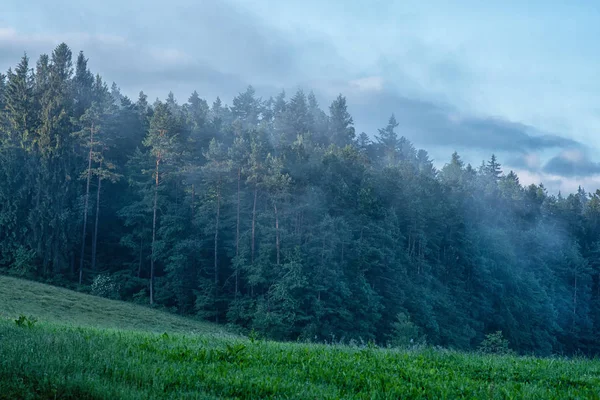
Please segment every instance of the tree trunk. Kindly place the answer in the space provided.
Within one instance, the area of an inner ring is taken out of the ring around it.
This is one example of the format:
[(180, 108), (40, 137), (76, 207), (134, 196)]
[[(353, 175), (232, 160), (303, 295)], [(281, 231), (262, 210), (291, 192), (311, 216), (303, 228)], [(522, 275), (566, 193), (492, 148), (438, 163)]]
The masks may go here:
[(70, 256), (70, 271), (71, 277), (73, 277), (75, 273), (75, 256), (74, 252), (71, 251)]
[(159, 171), (160, 157), (158, 157), (156, 161), (155, 184), (154, 200), (153, 211), (153, 219), (152, 242), (151, 260), (150, 277), (150, 304), (152, 305), (154, 301), (154, 275), (155, 253), (156, 230), (157, 210), (158, 189), (159, 183)]
[(252, 214), (252, 220), (251, 237), (252, 235), (251, 242), (251, 262), (254, 263), (255, 251), (255, 226), (256, 216), (257, 194), (257, 184), (255, 184), (254, 193), (253, 211)]
[(241, 167), (238, 167), (237, 193), (237, 208), (236, 213), (237, 211), (236, 232), (236, 253), (235, 276), (235, 299), (237, 299), (239, 290), (239, 248), (240, 226), (240, 191), (241, 171)]
[(143, 253), (143, 229), (142, 232), (140, 236), (140, 245), (139, 260), (138, 271), (137, 275), (139, 279), (141, 277)]
[[(97, 192), (96, 205), (95, 224), (93, 237), (92, 248), (92, 262), (91, 267), (92, 271), (95, 271), (96, 264), (97, 242), (98, 233), (99, 217), (99, 211), (101, 186), (102, 178), (100, 172), (98, 175), (98, 183)], [(102, 157), (100, 163), (100, 171), (102, 167)]]
[(196, 185), (192, 184), (191, 202), (191, 211), (192, 219), (193, 221), (194, 214), (194, 210), (195, 192), (195, 186)]
[(280, 263), (280, 247), (279, 226), (279, 222), (277, 206), (275, 201), (274, 200), (273, 205), (274, 205), (275, 217), (276, 238), (276, 256), (277, 264), (279, 267)]
[(218, 310), (217, 306), (218, 288), (218, 234), (219, 230), (220, 208), (220, 195), (221, 197), (220, 188), (220, 177), (217, 186), (217, 197), (216, 220), (215, 224), (214, 247), (214, 286), (215, 284), (214, 292), (215, 314), (215, 322), (219, 323), (218, 322)]
[(86, 240), (87, 220), (88, 211), (89, 197), (91, 174), (92, 161), (93, 145), (93, 135), (94, 129), (92, 124), (90, 131), (90, 141), (89, 145), (90, 147), (88, 157), (88, 167), (87, 176), (86, 191), (84, 203), (84, 212), (81, 250), (80, 253), (79, 276), (79, 284), (82, 284), (83, 269), (85, 249)]
[(576, 315), (577, 303), (577, 275), (575, 275), (574, 281), (574, 285), (573, 304), (573, 313), (574, 317)]

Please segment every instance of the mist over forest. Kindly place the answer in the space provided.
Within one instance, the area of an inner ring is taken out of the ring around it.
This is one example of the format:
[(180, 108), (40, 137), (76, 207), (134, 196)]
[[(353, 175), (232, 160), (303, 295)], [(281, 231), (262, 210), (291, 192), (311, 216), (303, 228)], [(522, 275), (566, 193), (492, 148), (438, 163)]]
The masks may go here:
[(143, 92), (131, 99), (88, 69), (86, 57), (63, 44), (34, 62), (25, 56), (0, 77), (0, 272), (204, 318), (246, 332), (254, 331), (278, 340), (409, 342), (416, 342), (466, 350), (476, 348), (488, 334), (501, 331), (513, 350), (523, 354), (600, 354), (600, 191), (551, 194), (542, 184), (526, 186), (492, 154), (480, 165), (466, 164), (458, 153), (448, 154), (444, 167), (436, 169), (426, 150), (418, 149), (403, 136), (403, 128), (391, 114), (377, 132), (356, 132), (343, 93), (328, 104), (318, 104), (313, 92), (273, 93), (271, 98), (259, 98), (252, 87), (242, 88), (229, 106), (218, 99), (210, 104), (194, 91), (187, 99), (176, 99), (171, 93), (153, 103)]

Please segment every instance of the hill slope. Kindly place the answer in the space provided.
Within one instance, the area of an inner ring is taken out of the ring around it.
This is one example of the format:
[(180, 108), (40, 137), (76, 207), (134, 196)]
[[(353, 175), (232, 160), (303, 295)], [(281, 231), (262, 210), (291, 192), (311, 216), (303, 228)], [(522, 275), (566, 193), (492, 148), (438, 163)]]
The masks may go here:
[[(600, 361), (591, 360), (540, 359), (531, 357), (488, 356), (436, 350), (404, 351), (374, 348), (370, 346), (335, 346), (308, 344), (281, 343), (217, 334), (218, 328), (210, 324), (188, 320), (135, 305), (102, 299), (36, 283), (0, 276), (0, 399), (35, 398), (86, 399), (223, 399), (232, 398), (359, 399), (436, 398), (504, 399), (508, 398), (559, 399), (569, 398), (600, 399)], [(42, 320), (32, 325), (15, 323), (11, 317), (32, 314)]]
[(130, 303), (102, 298), (32, 281), (23, 280), (11, 277), (0, 276), (0, 317), (15, 318), (20, 315), (33, 316), (41, 321), (71, 325), (157, 332), (204, 332), (217, 333), (223, 331), (219, 326), (205, 322), (177, 316), (169, 313)]

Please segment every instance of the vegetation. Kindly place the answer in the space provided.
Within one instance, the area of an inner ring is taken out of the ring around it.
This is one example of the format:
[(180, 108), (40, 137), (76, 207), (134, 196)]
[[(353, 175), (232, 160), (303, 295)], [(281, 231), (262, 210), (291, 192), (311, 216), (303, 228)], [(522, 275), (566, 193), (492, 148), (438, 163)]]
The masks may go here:
[[(477, 349), (488, 334), (500, 331), (516, 353), (544, 355), (584, 353), (591, 356), (600, 353), (600, 192), (550, 195), (541, 184), (522, 187), (515, 172), (503, 171), (495, 155), (477, 169), (464, 163), (456, 152), (442, 169), (435, 169), (425, 150), (418, 150), (401, 134), (402, 128), (392, 115), (378, 132), (357, 134), (342, 94), (323, 112), (312, 92), (281, 93), (273, 98), (259, 99), (251, 86), (237, 96), (229, 107), (217, 98), (211, 106), (195, 92), (182, 105), (171, 95), (150, 105), (143, 92), (133, 101), (89, 71), (83, 52), (73, 59), (70, 47), (61, 43), (50, 56), (42, 55), (33, 69), (27, 56), (0, 78), (0, 272), (92, 292), (105, 297), (142, 302), (180, 314), (234, 325), (277, 339), (364, 341), (410, 345), (410, 340), (457, 349)], [(84, 302), (75, 297), (67, 307), (87, 308), (76, 319), (99, 318), (112, 303)], [(43, 343), (49, 328), (34, 326), (27, 334), (32, 343)], [(98, 333), (107, 346), (126, 346), (117, 336)], [(14, 308), (11, 316), (42, 315), (23, 308)], [(67, 330), (59, 335), (68, 343), (80, 334)], [(353, 357), (350, 350), (339, 351), (342, 361)]]
[[(359, 342), (348, 345), (273, 342), (252, 336), (247, 338), (215, 332), (215, 325), (202, 324), (155, 310), (118, 301), (108, 300), (22, 280), (2, 278), (0, 288), (10, 286), (26, 298), (7, 297), (8, 290), (0, 295), (0, 309), (24, 309), (43, 320), (36, 323), (31, 317), (0, 318), (0, 399), (41, 398), (82, 399), (186, 399), (284, 398), (297, 399), (420, 399), (446, 398), (493, 399), (521, 398), (526, 399), (599, 399), (600, 362), (586, 359), (540, 358), (459, 353), (455, 351), (426, 348), (402, 350), (391, 348), (385, 349)], [(101, 317), (84, 308), (96, 304)], [(83, 323), (112, 329), (86, 327)], [(397, 321), (407, 323), (403, 316)], [(76, 326), (71, 321), (83, 321)], [(67, 302), (73, 306), (63, 308)], [(50, 312), (56, 306), (57, 312)]]
[(0, 276), (0, 318), (6, 321), (18, 320), (17, 325), (36, 326), (41, 322), (49, 325), (94, 327), (101, 329), (113, 329), (141, 331), (162, 333), (167, 332), (191, 333), (197, 332), (227, 335), (226, 331), (217, 325), (171, 314), (166, 312), (135, 304), (101, 298), (45, 284), (8, 277)]

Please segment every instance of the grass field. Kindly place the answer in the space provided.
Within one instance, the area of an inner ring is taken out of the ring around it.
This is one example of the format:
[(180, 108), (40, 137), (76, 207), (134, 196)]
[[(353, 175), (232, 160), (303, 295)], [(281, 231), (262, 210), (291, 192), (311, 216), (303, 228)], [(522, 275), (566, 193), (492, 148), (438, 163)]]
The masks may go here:
[(180, 332), (187, 333), (191, 332), (218, 333), (224, 331), (221, 327), (206, 322), (180, 317), (176, 315), (129, 303), (92, 296), (65, 289), (30, 281), (22, 280), (10, 277), (0, 276), (0, 317), (14, 318), (20, 315), (34, 316), (41, 321), (57, 323), (68, 325), (148, 331), (153, 332)]
[[(435, 350), (404, 351), (373, 348), (284, 343), (248, 339), (222, 333), (213, 325), (179, 318), (134, 305), (106, 300), (34, 283), (0, 277), (0, 377), (0, 398), (115, 399), (225, 399), (230, 398), (353, 399), (443, 398), (490, 399), (600, 399), (600, 361), (587, 360), (539, 359), (530, 357), (490, 356)], [(30, 327), (26, 324), (17, 325), (13, 319), (19, 314), (34, 315), (42, 320)]]

